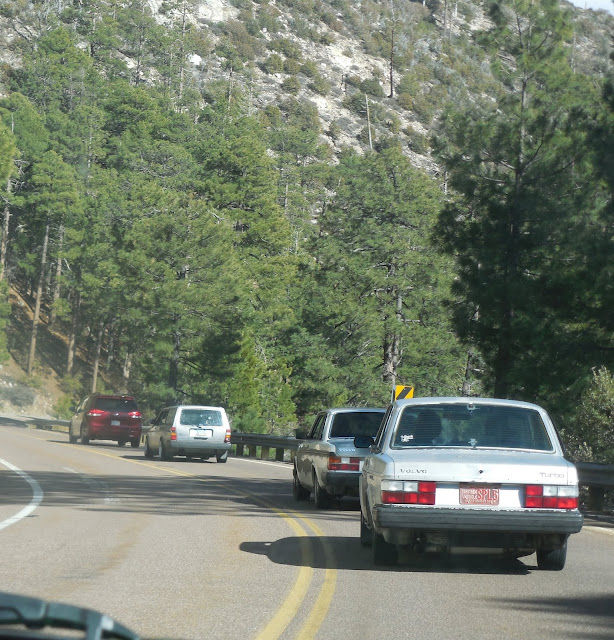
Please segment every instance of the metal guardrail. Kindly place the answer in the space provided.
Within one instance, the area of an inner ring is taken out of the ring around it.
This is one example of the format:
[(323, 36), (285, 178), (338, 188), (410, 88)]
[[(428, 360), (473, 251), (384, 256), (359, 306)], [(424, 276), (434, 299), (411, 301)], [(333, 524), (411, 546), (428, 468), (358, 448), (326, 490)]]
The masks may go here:
[(231, 435), (231, 444), (236, 445), (236, 455), (240, 457), (244, 456), (246, 448), (250, 457), (257, 457), (257, 451), (260, 447), (260, 459), (270, 460), (270, 455), (271, 449), (275, 449), (275, 460), (280, 462), (286, 460), (286, 451), (290, 451), (290, 460), (293, 456), (293, 452), (297, 450), (299, 445), (303, 440), (288, 436), (281, 436), (233, 432)]
[(598, 512), (603, 510), (605, 498), (605, 491), (614, 488), (614, 465), (582, 462), (577, 462), (576, 466), (578, 470), (579, 484), (588, 488), (588, 497), (587, 506), (588, 510)]

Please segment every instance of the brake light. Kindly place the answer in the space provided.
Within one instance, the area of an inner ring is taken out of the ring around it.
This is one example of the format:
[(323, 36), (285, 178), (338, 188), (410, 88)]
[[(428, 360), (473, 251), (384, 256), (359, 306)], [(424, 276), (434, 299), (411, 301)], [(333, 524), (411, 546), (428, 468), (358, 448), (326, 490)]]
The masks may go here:
[(228, 428), (227, 427), (224, 442), (226, 443), (230, 443), (231, 439), (231, 430)]
[(176, 441), (177, 439), (177, 434), (176, 427), (172, 426), (170, 429), (170, 440), (172, 441)]
[(139, 411), (132, 411), (128, 414), (130, 418), (141, 418), (142, 416), (141, 412)]
[(578, 505), (579, 495), (577, 486), (531, 485), (525, 486), (525, 508), (532, 508), (559, 509), (577, 509)]
[(383, 504), (408, 504), (431, 505), (435, 505), (436, 487), (436, 482), (432, 481), (388, 481), (384, 480), (382, 483), (381, 499)]
[(91, 409), (87, 414), (88, 417), (98, 417), (103, 415), (108, 412), (98, 409)]
[(328, 469), (338, 471), (359, 471), (360, 465), (360, 458), (354, 457), (341, 457), (330, 455), (328, 461)]

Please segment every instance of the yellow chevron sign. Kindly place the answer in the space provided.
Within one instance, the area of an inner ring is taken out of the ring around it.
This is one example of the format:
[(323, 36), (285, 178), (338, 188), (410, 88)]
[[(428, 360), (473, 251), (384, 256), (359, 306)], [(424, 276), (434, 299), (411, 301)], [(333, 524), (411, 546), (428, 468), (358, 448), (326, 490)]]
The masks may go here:
[(414, 387), (412, 386), (396, 385), (395, 390), (395, 397), (394, 395), (395, 400), (400, 400), (408, 398), (414, 398)]

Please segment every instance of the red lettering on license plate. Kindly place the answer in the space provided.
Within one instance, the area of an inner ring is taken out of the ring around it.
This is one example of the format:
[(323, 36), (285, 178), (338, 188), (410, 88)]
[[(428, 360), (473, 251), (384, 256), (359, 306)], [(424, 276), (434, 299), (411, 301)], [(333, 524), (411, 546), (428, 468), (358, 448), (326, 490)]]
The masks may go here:
[(499, 488), (490, 486), (462, 485), (460, 487), (460, 504), (467, 505), (499, 505)]

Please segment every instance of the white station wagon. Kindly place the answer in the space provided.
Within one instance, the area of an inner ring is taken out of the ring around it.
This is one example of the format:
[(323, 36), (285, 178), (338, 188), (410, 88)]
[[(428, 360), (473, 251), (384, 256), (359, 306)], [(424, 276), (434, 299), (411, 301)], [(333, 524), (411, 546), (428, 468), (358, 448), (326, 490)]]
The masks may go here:
[(575, 466), (564, 458), (564, 452), (553, 423), (546, 411), (537, 405), (517, 401), (474, 398), (418, 398), (394, 402), (389, 406), (376, 438), (355, 438), (356, 447), (372, 446), (363, 463), (359, 489), (361, 505), (361, 544), (371, 547), (375, 564), (396, 563), (398, 547), (405, 546), (414, 551), (455, 551), (471, 548), (484, 548), (516, 557), (536, 554), (539, 569), (560, 570), (565, 566), (568, 536), (581, 530), (584, 518), (578, 510), (578, 478)]
[(170, 461), (176, 456), (184, 456), (188, 458), (201, 458), (203, 461), (214, 455), (218, 463), (226, 463), (231, 446), (231, 430), (228, 418), (224, 408), (215, 406), (189, 405), (178, 405), (163, 408), (152, 422), (151, 427), (145, 438), (144, 454), (145, 458), (153, 458), (156, 452), (161, 460)]

